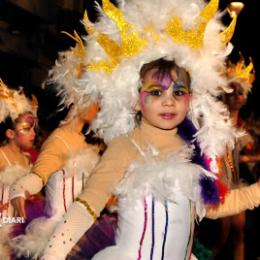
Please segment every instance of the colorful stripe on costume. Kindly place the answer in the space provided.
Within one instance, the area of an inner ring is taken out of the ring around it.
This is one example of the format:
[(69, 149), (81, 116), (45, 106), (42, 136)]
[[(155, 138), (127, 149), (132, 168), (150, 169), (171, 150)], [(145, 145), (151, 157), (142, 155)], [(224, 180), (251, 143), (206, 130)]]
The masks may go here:
[(147, 203), (145, 198), (144, 200), (144, 222), (143, 229), (140, 241), (139, 243), (138, 256), (137, 260), (140, 260), (141, 258), (141, 252), (144, 239), (147, 227)]

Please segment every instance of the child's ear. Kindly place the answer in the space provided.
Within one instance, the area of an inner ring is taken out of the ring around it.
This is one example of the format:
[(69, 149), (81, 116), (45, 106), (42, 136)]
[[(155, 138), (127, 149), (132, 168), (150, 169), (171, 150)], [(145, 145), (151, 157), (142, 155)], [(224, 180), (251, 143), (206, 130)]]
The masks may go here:
[(136, 104), (135, 104), (133, 108), (134, 108), (134, 110), (138, 112), (138, 111), (142, 111), (141, 110), (140, 100), (138, 100)]
[(14, 139), (15, 135), (15, 132), (13, 130), (9, 129), (7, 129), (5, 133), (6, 138), (9, 139)]

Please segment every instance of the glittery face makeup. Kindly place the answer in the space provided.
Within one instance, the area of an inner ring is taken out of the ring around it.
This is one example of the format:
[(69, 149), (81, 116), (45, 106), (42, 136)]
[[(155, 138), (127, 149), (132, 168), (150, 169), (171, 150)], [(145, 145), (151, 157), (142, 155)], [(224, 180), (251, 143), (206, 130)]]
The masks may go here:
[(148, 83), (143, 85), (141, 89), (140, 95), (141, 105), (143, 108), (144, 102), (148, 101), (147, 97), (151, 96), (152, 97), (158, 97), (162, 96), (164, 92), (168, 90), (171, 86), (173, 87), (172, 94), (174, 98), (178, 101), (180, 100), (187, 99), (190, 93), (190, 89), (187, 82), (185, 82), (185, 78), (182, 73), (175, 73), (176, 79), (177, 80), (173, 79), (173, 76), (168, 72), (162, 73), (164, 74), (157, 72), (159, 71), (155, 71), (152, 75), (152, 82), (148, 82)]
[(138, 105), (141, 112), (143, 121), (158, 128), (168, 130), (173, 129), (181, 123), (185, 117), (189, 109), (190, 98), (191, 96), (189, 87), (190, 83), (189, 76), (186, 71), (175, 67), (169, 67), (169, 70), (159, 70), (155, 68), (148, 70), (143, 75), (143, 84), (140, 90), (139, 101)]
[(27, 134), (31, 131), (30, 130), (35, 128), (36, 124), (36, 119), (33, 115), (28, 113), (20, 118), (18, 120), (15, 124), (15, 129), (18, 133), (23, 134)]

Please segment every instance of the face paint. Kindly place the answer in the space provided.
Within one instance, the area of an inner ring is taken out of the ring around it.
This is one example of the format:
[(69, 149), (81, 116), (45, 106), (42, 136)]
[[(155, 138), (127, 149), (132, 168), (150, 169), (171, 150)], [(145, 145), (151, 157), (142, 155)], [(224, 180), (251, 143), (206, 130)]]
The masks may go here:
[(146, 107), (144, 106), (146, 102), (146, 97), (149, 96), (149, 92), (144, 90), (142, 92), (141, 90), (140, 97), (140, 104), (142, 109), (143, 109)]
[(152, 76), (152, 78), (155, 80), (155, 84), (161, 86), (163, 91), (167, 90), (170, 86), (171, 85), (173, 80), (171, 75), (169, 74), (171, 73), (164, 73), (162, 76), (161, 73), (158, 71), (156, 71)]
[(178, 82), (173, 85), (173, 97), (174, 95), (175, 99), (180, 100), (184, 98), (185, 100), (189, 98), (189, 96), (190, 92), (189, 87), (186, 86), (182, 83), (178, 83)]
[(178, 100), (182, 99), (188, 96), (190, 93), (189, 87), (185, 86), (183, 82), (177, 83), (179, 82), (175, 83), (173, 80), (172, 82), (171, 80), (170, 85), (166, 85), (162, 86), (163, 85), (151, 85), (143, 86), (143, 87), (140, 94), (140, 98), (142, 102), (144, 102), (146, 97), (149, 96), (156, 96), (158, 97), (162, 95), (169, 87), (173, 86), (173, 91), (172, 95)]
[(22, 118), (17, 121), (15, 125), (15, 130), (19, 131), (18, 132), (18, 133), (25, 134), (29, 133), (32, 128), (35, 128), (36, 124), (36, 119), (33, 115), (29, 114), (24, 115), (26, 116), (22, 116)]
[(169, 71), (163, 71), (156, 69), (154, 69), (147, 73), (143, 80), (143, 85), (140, 91), (140, 105), (143, 111), (145, 109), (145, 105), (149, 105), (147, 104), (158, 98), (165, 96), (165, 92), (171, 88), (170, 92), (171, 92), (173, 97), (178, 101), (182, 101), (182, 100), (186, 103), (188, 103), (190, 99), (190, 90), (189, 86), (190, 84), (190, 80), (188, 74), (183, 70), (176, 67)]

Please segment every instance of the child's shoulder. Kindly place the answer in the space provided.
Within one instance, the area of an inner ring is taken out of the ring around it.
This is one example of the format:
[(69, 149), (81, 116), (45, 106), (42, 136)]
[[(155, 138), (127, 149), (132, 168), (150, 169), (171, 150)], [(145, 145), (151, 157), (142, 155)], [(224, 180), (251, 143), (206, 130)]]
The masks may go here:
[(109, 143), (107, 148), (103, 156), (104, 158), (109, 157), (116, 157), (120, 156), (122, 158), (126, 158), (135, 156), (137, 152), (136, 149), (128, 135), (122, 135), (117, 137), (116, 137)]
[(131, 137), (130, 139), (129, 135), (124, 134), (119, 136), (118, 136), (114, 138), (113, 139), (109, 144), (109, 146), (126, 146), (131, 145)]
[(108, 145), (108, 149), (111, 150), (116, 150), (120, 152), (124, 151), (128, 151), (129, 153), (134, 152), (134, 153), (136, 152), (136, 148), (135, 143), (139, 143), (139, 138), (138, 131), (137, 133), (134, 129), (133, 131), (127, 134), (123, 134), (114, 138)]

